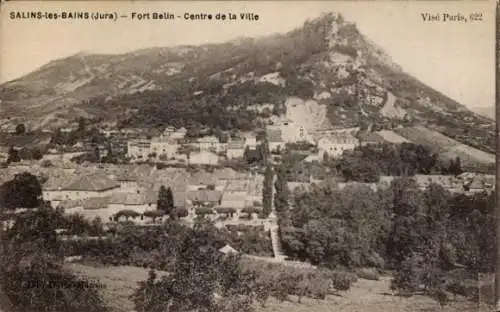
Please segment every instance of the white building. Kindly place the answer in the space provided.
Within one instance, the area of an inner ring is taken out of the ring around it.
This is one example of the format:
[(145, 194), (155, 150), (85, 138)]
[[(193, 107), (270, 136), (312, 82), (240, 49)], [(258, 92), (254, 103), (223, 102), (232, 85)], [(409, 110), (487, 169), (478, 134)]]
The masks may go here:
[(179, 144), (174, 140), (173, 139), (162, 136), (158, 137), (151, 140), (150, 151), (151, 154), (154, 153), (159, 157), (160, 155), (164, 155), (169, 159), (173, 158), (177, 152), (179, 148)]
[(256, 136), (252, 134), (245, 136), (245, 140), (244, 144), (246, 148), (247, 146), (251, 149), (256, 149), (257, 145), (257, 143)]
[(218, 164), (219, 158), (219, 156), (211, 152), (205, 151), (202, 151), (198, 152), (194, 152), (190, 154), (189, 161), (190, 164), (207, 165), (214, 165)]
[(354, 150), (355, 147), (359, 145), (359, 141), (352, 133), (348, 132), (338, 132), (319, 138), (317, 145), (319, 151), (319, 155), (322, 157), (325, 152), (332, 157), (340, 157), (344, 151), (349, 150)]
[(43, 188), (43, 193), (44, 199), (52, 202), (54, 207), (58, 203), (64, 200), (82, 200), (90, 198), (104, 197), (109, 196), (120, 187), (119, 183), (110, 179), (105, 174), (93, 174), (91, 175), (79, 175), (67, 184), (62, 180), (63, 185), (61, 185), (54, 187), (47, 187)]
[(127, 157), (129, 157), (135, 159), (147, 159), (148, 156), (151, 152), (151, 142), (148, 140), (131, 140), (127, 142)]
[(269, 126), (266, 128), (266, 132), (267, 138), (269, 151), (274, 152), (272, 151), (276, 151), (279, 149), (283, 149), (285, 145), (285, 143), (282, 136), (282, 132), (280, 127), (278, 126)]
[(241, 158), (244, 156), (245, 146), (245, 142), (242, 140), (233, 140), (228, 143), (227, 148), (227, 154), (226, 154), (229, 159), (237, 158)]
[(174, 140), (181, 140), (185, 138), (187, 131), (183, 126), (182, 128), (181, 128), (170, 134), (170, 138)]
[(199, 139), (198, 140), (198, 146), (201, 152), (202, 151), (209, 151), (218, 152), (221, 150), (220, 145), (220, 143), (217, 137), (213, 136), (206, 136)]
[(288, 119), (286, 119), (281, 121), (280, 126), (281, 131), (283, 140), (287, 143), (306, 142), (310, 140), (306, 129), (301, 125), (299, 125)]

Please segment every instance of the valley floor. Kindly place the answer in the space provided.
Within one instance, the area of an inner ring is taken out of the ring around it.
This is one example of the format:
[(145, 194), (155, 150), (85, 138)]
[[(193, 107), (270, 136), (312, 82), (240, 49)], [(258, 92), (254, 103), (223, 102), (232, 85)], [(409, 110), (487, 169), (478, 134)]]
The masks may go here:
[[(390, 277), (384, 276), (378, 281), (359, 279), (348, 292), (344, 292), (339, 296), (328, 296), (326, 300), (302, 299), (301, 304), (297, 303), (297, 299), (292, 296), (289, 301), (279, 302), (273, 298), (269, 299), (265, 307), (257, 306), (255, 311), (262, 312), (330, 312), (334, 311), (351, 312), (440, 312), (488, 312), (492, 310), (482, 304), (479, 308), (476, 303), (468, 302), (461, 298), (451, 302), (441, 310), (437, 302), (427, 297), (415, 296), (408, 298), (399, 297), (388, 294)], [(95, 267), (73, 263), (68, 264), (68, 268), (86, 275), (91, 279), (97, 279), (106, 286), (102, 289), (105, 300), (115, 312), (128, 312), (134, 310), (133, 304), (128, 297), (132, 294), (138, 282), (147, 279), (148, 269), (127, 266), (107, 267)]]

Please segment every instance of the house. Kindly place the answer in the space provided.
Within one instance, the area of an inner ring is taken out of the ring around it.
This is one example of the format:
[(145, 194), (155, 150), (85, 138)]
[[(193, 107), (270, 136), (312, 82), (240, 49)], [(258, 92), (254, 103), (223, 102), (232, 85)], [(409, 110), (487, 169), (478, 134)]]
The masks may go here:
[(154, 154), (158, 157), (163, 156), (169, 159), (173, 158), (176, 153), (177, 153), (179, 149), (179, 145), (176, 140), (166, 137), (162, 135), (162, 136), (151, 139), (150, 150), (150, 154)]
[(170, 134), (170, 138), (174, 140), (181, 140), (185, 138), (187, 131), (184, 127), (183, 127)]
[(95, 174), (88, 174), (78, 175), (72, 181), (65, 185), (60, 185), (56, 190), (44, 188), (44, 199), (51, 201), (74, 200), (80, 200), (95, 197), (104, 197), (109, 196), (120, 187), (119, 183), (108, 178), (105, 174), (99, 173)]
[(187, 203), (193, 206), (205, 206), (212, 207), (221, 204), (222, 196), (222, 192), (218, 190), (200, 189), (202, 190), (193, 190), (188, 192), (186, 197)]
[(175, 132), (175, 128), (171, 126), (167, 127), (166, 127), (163, 133), (164, 136), (168, 137)]
[(269, 151), (274, 152), (278, 151), (280, 149), (284, 148), (285, 143), (282, 136), (282, 132), (280, 127), (278, 126), (270, 126), (266, 127), (266, 132), (268, 144)]
[(445, 175), (426, 175), (417, 174), (413, 178), (417, 183), (420, 189), (423, 190), (427, 189), (431, 184), (436, 184), (442, 186), (446, 190), (451, 192), (455, 192), (455, 193), (463, 191), (463, 184), (458, 179), (453, 176)]
[(172, 190), (173, 197), (174, 203), (174, 207), (185, 208), (186, 204), (186, 194), (188, 189), (188, 185), (189, 173), (185, 169), (173, 168), (167, 168), (167, 169), (155, 171), (153, 183), (148, 189), (147, 197), (157, 200), (160, 187), (163, 186)]
[(133, 159), (147, 159), (149, 154), (151, 153), (151, 142), (148, 140), (131, 140), (127, 142), (127, 157), (129, 157)]
[(73, 122), (75, 123), (72, 123), (66, 127), (64, 127), (60, 129), (60, 132), (64, 133), (68, 133), (76, 131), (79, 127), (79, 126), (78, 122)]
[(202, 151), (207, 151), (218, 152), (220, 151), (220, 147), (219, 145), (220, 143), (217, 137), (213, 136), (206, 136), (199, 139), (198, 140), (198, 144), (197, 144), (201, 152)]
[(473, 179), (467, 184), (465, 186), (465, 190), (466, 188), (468, 194), (472, 194), (481, 193), (485, 191), (486, 191), (486, 189), (484, 181), (480, 177), (476, 177)]
[(245, 141), (240, 139), (236, 139), (238, 140), (231, 140), (227, 145), (227, 150), (226, 154), (229, 159), (237, 158), (241, 158), (244, 156), (245, 146)]
[[(110, 197), (106, 196), (107, 197), (101, 197), (89, 198), (83, 201), (81, 201), (82, 203), (81, 209), (77, 212), (85, 218), (90, 221), (91, 221), (98, 217), (103, 221), (101, 222), (106, 222), (111, 221), (110, 218), (112, 214), (108, 208)], [(68, 212), (66, 208), (65, 212)]]
[(374, 132), (366, 132), (359, 135), (359, 141), (362, 146), (374, 144), (381, 144), (387, 141), (380, 135)]
[(54, 170), (49, 176), (46, 182), (42, 184), (42, 193), (45, 200), (50, 202), (54, 208), (61, 202), (69, 200), (71, 198), (66, 198), (63, 188), (76, 179), (78, 177), (74, 174), (71, 174), (62, 172), (58, 170)]
[(118, 169), (114, 174), (110, 175), (110, 177), (120, 183), (120, 191), (127, 192), (131, 192), (136, 193), (141, 183), (152, 179), (152, 174), (156, 171), (156, 167), (147, 165), (121, 165)]
[(340, 157), (344, 151), (349, 150), (354, 150), (355, 147), (359, 145), (359, 141), (349, 132), (344, 132), (340, 131), (320, 138), (317, 143), (317, 146), (319, 150), (319, 155), (323, 156), (324, 152), (328, 154), (328, 156), (335, 157)]
[(219, 252), (220, 252), (226, 255), (231, 254), (238, 254), (238, 251), (229, 245), (226, 245), (220, 249), (219, 248)]
[[(107, 218), (111, 221), (115, 215), (121, 211), (133, 211), (139, 214), (142, 214), (147, 211), (156, 209), (156, 199), (147, 196), (148, 192), (144, 189), (142, 192), (136, 193), (119, 192), (112, 195), (109, 200), (108, 211)], [(144, 218), (140, 217), (143, 222)]]
[(252, 134), (247, 134), (249, 135), (245, 135), (245, 140), (244, 142), (245, 148), (248, 147), (251, 149), (256, 149), (257, 147), (257, 143), (256, 136)]
[(202, 152), (198, 152), (190, 153), (188, 160), (189, 160), (189, 164), (202, 165), (214, 165), (218, 164), (219, 160), (219, 156), (218, 155), (211, 152), (205, 151), (200, 151)]
[(84, 205), (84, 200), (63, 200), (56, 205), (55, 208), (62, 208), (64, 209), (64, 213), (67, 214), (81, 213), (83, 209)]
[(285, 119), (281, 121), (280, 126), (281, 131), (283, 140), (287, 143), (306, 142), (311, 141), (308, 134), (307, 129), (303, 126), (296, 123), (289, 119)]

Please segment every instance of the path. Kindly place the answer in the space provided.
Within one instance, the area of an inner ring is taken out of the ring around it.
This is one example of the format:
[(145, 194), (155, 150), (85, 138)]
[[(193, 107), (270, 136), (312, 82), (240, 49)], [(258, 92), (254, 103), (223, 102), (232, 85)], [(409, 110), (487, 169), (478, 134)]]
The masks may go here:
[(403, 118), (407, 112), (403, 109), (395, 106), (396, 99), (397, 99), (395, 95), (392, 93), (388, 91), (387, 94), (387, 99), (385, 105), (381, 108), (380, 113), (381, 114), (386, 117), (393, 118)]
[(271, 201), (271, 213), (269, 217), (270, 221), (269, 224), (269, 228), (274, 258), (280, 262), (284, 262), (286, 258), (285, 253), (284, 255), (282, 243), (279, 236), (279, 227), (277, 221), (277, 217), (274, 202), (275, 187), (274, 186), (277, 179), (277, 175), (273, 175), (273, 183)]

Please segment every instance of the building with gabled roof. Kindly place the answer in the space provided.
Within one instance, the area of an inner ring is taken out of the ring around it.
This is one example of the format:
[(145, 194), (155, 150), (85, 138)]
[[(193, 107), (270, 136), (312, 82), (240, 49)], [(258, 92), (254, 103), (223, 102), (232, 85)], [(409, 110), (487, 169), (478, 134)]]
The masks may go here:
[(267, 126), (266, 129), (266, 133), (269, 151), (276, 151), (284, 147), (285, 143), (283, 139), (282, 132), (281, 128), (278, 126)]
[(112, 180), (107, 177), (107, 175), (100, 173), (95, 173), (97, 174), (79, 176), (79, 177), (67, 185), (63, 187), (63, 191), (86, 192), (94, 192), (98, 193), (105, 192), (111, 190), (116, 189), (121, 185), (116, 181)]
[(220, 205), (222, 198), (222, 192), (218, 190), (200, 189), (202, 190), (193, 190), (188, 192), (186, 198), (188, 203), (194, 206), (211, 206)]
[(229, 245), (226, 245), (220, 249), (219, 248), (219, 252), (220, 252), (226, 255), (231, 254), (238, 254), (238, 251)]
[(229, 159), (237, 158), (241, 158), (244, 156), (245, 146), (245, 141), (240, 139), (234, 139), (236, 140), (231, 140), (227, 145), (227, 154), (226, 154)]
[(216, 154), (212, 152), (206, 151), (201, 151), (199, 152), (194, 152), (189, 154), (189, 164), (198, 165), (217, 165), (219, 161), (219, 156)]
[(219, 152), (220, 150), (220, 142), (218, 138), (214, 136), (206, 136), (199, 138), (197, 141), (197, 146), (200, 150), (201, 151), (206, 151)]
[(104, 173), (95, 173), (93, 174), (75, 174), (71, 180), (63, 175), (60, 180), (52, 181), (50, 177), (48, 181), (51, 181), (51, 185), (46, 185), (42, 186), (44, 198), (49, 201), (55, 206), (60, 202), (64, 200), (81, 200), (96, 197), (103, 197), (111, 195), (111, 193), (119, 189), (120, 185), (118, 182), (111, 179)]

